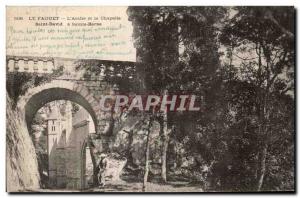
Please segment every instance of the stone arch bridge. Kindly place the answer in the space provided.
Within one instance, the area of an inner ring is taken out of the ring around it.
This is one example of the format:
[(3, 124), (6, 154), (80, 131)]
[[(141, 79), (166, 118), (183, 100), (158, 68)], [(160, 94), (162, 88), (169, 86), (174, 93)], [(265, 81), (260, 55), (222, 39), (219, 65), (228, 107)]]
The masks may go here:
[[(29, 89), (18, 101), (17, 106), (24, 114), (27, 125), (30, 126), (35, 115), (38, 110), (46, 104), (52, 101), (59, 100), (68, 100), (76, 103), (82, 106), (88, 111), (92, 118), (96, 127), (96, 132), (99, 133), (103, 132), (105, 124), (105, 115), (101, 112), (98, 101), (93, 92), (91, 92), (85, 84), (79, 83), (75, 81), (59, 80), (56, 79), (49, 82), (33, 88)], [(103, 93), (105, 92), (107, 88), (103, 87)]]
[[(37, 73), (42, 74), (40, 75), (51, 73), (60, 66), (64, 67), (63, 75), (39, 86), (28, 89), (25, 94), (21, 96), (17, 102), (17, 106), (22, 112), (28, 127), (30, 128), (33, 119), (37, 111), (47, 103), (56, 100), (68, 100), (76, 103), (82, 106), (90, 113), (95, 125), (95, 130), (97, 134), (105, 134), (105, 128), (109, 128), (110, 113), (101, 111), (99, 103), (101, 95), (109, 94), (113, 94), (115, 85), (110, 84), (104, 80), (103, 72), (102, 72), (97, 76), (93, 76), (88, 80), (83, 77), (83, 71), (75, 71), (76, 63), (78, 60), (73, 59), (55, 58), (33, 57), (28, 57), (8, 56), (6, 61), (8, 73), (18, 72)], [(101, 63), (103, 71), (108, 68), (119, 67), (117, 66), (124, 65), (128, 66), (135, 64), (132, 62), (96, 60)]]
[[(88, 80), (84, 76), (85, 70), (75, 70), (78, 60), (58, 58), (28, 57), (24, 57), (8, 56), (6, 61), (8, 74), (21, 73), (29, 73), (42, 75), (50, 74), (57, 69), (63, 66), (63, 74), (39, 85), (28, 89), (18, 100), (16, 105), (26, 123), (29, 130), (30, 131), (33, 120), (38, 110), (48, 103), (57, 100), (66, 100), (74, 102), (82, 106), (91, 116), (94, 123), (96, 135), (94, 141), (97, 150), (101, 152), (106, 152), (109, 147), (109, 134), (112, 125), (113, 125), (111, 112), (102, 112), (100, 106), (100, 100), (102, 95), (114, 94), (116, 86), (110, 83), (105, 80), (105, 69), (119, 67), (132, 66), (133, 62), (108, 61), (96, 60), (102, 71), (96, 76), (92, 74)], [(80, 137), (78, 148), (73, 148), (75, 144), (64, 147), (65, 151), (61, 154), (71, 162), (69, 163), (58, 162), (66, 167), (61, 169), (61, 165), (57, 166), (57, 160), (53, 160), (52, 165), (48, 167), (48, 176), (52, 178), (50, 183), (58, 178), (67, 178), (66, 181), (67, 188), (76, 189), (83, 189), (87, 187), (85, 176), (86, 172), (85, 155), (87, 147), (87, 143), (89, 135), (86, 128), (82, 128), (84, 133)], [(59, 156), (62, 155), (51, 152), (50, 156)], [(57, 182), (54, 184), (49, 186), (58, 187)], [(48, 139), (53, 139), (49, 137), (50, 131), (48, 131)], [(64, 173), (67, 168), (70, 173)], [(13, 80), (8, 77), (7, 80)]]

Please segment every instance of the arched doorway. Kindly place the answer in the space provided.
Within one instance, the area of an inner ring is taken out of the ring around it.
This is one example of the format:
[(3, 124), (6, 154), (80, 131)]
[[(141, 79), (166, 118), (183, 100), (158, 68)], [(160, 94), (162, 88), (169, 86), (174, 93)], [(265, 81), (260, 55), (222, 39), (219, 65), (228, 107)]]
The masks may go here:
[[(97, 99), (95, 99), (94, 94), (90, 92), (88, 88), (82, 84), (76, 82), (64, 80), (54, 80), (52, 81), (30, 89), (19, 99), (17, 105), (23, 114), (26, 121), (28, 127), (30, 127), (33, 117), (37, 111), (39, 109), (47, 103), (57, 100), (68, 100), (76, 103), (80, 105), (86, 109), (90, 114), (96, 126), (98, 123), (98, 119), (101, 115), (99, 103)], [(95, 129), (97, 133), (98, 131), (97, 126)]]
[[(81, 84), (67, 81), (55, 80), (53, 82), (47, 83), (29, 90), (18, 102), (18, 107), (23, 115), (27, 125), (28, 130), (31, 131), (33, 120), (38, 110), (48, 103), (59, 100), (70, 101), (79, 105), (80, 105), (85, 112), (90, 118), (89, 120), (79, 121), (73, 124), (71, 133), (62, 130), (62, 131), (57, 132), (57, 130), (59, 123), (55, 117), (49, 117), (47, 120), (48, 129), (49, 133), (47, 138), (48, 148), (48, 153), (49, 157), (55, 156), (51, 160), (55, 161), (51, 169), (48, 173), (49, 179), (51, 176), (56, 178), (60, 177), (60, 179), (53, 180), (49, 186), (55, 187), (74, 189), (80, 189), (88, 187), (83, 180), (87, 180), (82, 176), (84, 171), (86, 172), (85, 168), (87, 164), (86, 159), (86, 155), (83, 159), (82, 153), (82, 149), (84, 146), (86, 154), (86, 139), (91, 129), (91, 125), (93, 129), (93, 133), (97, 133), (99, 129), (97, 127), (99, 117), (99, 109), (97, 100), (93, 96), (86, 87)], [(61, 144), (61, 142), (68, 142), (64, 148)], [(83, 167), (81, 162), (84, 162), (85, 166)], [(66, 148), (69, 152), (65, 152)]]
[(89, 113), (78, 104), (63, 100), (49, 102), (38, 111), (33, 120), (30, 133), (32, 136), (38, 160), (41, 179), (44, 188), (60, 189), (64, 188), (69, 189), (83, 189), (91, 186), (94, 166), (92, 162), (93, 153), (89, 151), (88, 141), (93, 134), (95, 134), (95, 125)]
[(91, 153), (91, 145), (88, 143), (89, 141), (87, 138), (82, 146), (81, 155), (81, 190), (84, 190), (94, 186), (94, 170)]

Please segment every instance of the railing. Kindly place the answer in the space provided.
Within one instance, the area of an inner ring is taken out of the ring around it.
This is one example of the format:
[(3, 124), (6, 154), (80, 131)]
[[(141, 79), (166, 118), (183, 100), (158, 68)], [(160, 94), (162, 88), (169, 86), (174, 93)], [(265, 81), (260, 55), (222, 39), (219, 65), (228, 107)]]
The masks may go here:
[(52, 58), (48, 58), (24, 57), (20, 57), (10, 56), (8, 57), (7, 58), (7, 64), (8, 72), (19, 72), (38, 73), (52, 73), (55, 68), (54, 59)]

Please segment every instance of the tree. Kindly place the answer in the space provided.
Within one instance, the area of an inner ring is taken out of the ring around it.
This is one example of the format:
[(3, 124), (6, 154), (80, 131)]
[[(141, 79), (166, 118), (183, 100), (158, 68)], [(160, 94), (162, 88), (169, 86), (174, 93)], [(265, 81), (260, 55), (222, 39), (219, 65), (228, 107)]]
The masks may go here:
[[(214, 42), (216, 37), (214, 24), (215, 26), (225, 14), (226, 9), (219, 7), (167, 7), (164, 6), (160, 7), (130, 7), (128, 10), (129, 20), (133, 21), (134, 29), (135, 46), (137, 49), (137, 58), (140, 63), (137, 68), (137, 71), (143, 80), (144, 89), (149, 92), (161, 95), (166, 95), (173, 92), (188, 92), (193, 91), (197, 95), (203, 94), (203, 87), (209, 83), (209, 79), (212, 79), (214, 72), (218, 65), (218, 55), (216, 45)], [(161, 157), (162, 181), (167, 182), (167, 154), (166, 156), (169, 139), (170, 123), (169, 119), (170, 113), (166, 112), (162, 112), (153, 116), (161, 125)]]
[(239, 7), (235, 9), (239, 12), (232, 18), (224, 29), (222, 34), (221, 41), (232, 49), (232, 54), (236, 60), (235, 64), (239, 65), (239, 75), (242, 80), (255, 87), (252, 97), (254, 103), (252, 112), (256, 117), (258, 130), (257, 132), (259, 144), (259, 150), (257, 154), (257, 165), (256, 188), (259, 192), (262, 188), (267, 169), (266, 165), (267, 161), (267, 157), (270, 147), (270, 139), (272, 131), (272, 127), (273, 123), (271, 117), (272, 109), (277, 109), (273, 106), (274, 94), (279, 92), (282, 96), (293, 89), (294, 56), (293, 33), (294, 32), (293, 19), (294, 13), (293, 8), (289, 7), (284, 8), (272, 7), (258, 8), (260, 7)]
[(144, 193), (146, 190), (146, 185), (148, 180), (149, 168), (149, 163), (150, 147), (150, 138), (152, 122), (153, 122), (151, 118), (151, 116), (149, 122), (148, 120), (147, 133), (146, 143), (145, 160), (144, 174), (143, 179), (143, 184), (142, 189)]

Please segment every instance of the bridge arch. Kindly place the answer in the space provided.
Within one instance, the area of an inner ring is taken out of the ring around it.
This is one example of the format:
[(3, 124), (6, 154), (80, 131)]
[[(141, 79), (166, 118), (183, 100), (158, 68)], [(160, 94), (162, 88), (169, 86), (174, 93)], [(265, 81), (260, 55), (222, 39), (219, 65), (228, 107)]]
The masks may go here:
[(17, 106), (22, 112), (26, 122), (28, 130), (30, 129), (33, 119), (38, 110), (46, 104), (52, 101), (57, 100), (68, 100), (76, 103), (82, 106), (88, 111), (92, 118), (95, 124), (95, 129), (96, 133), (100, 132), (98, 127), (100, 115), (100, 109), (99, 104), (95, 98), (92, 93), (90, 93), (87, 87), (77, 82), (62, 80), (53, 80), (53, 81), (41, 85), (28, 90), (25, 95), (20, 98), (17, 104)]

